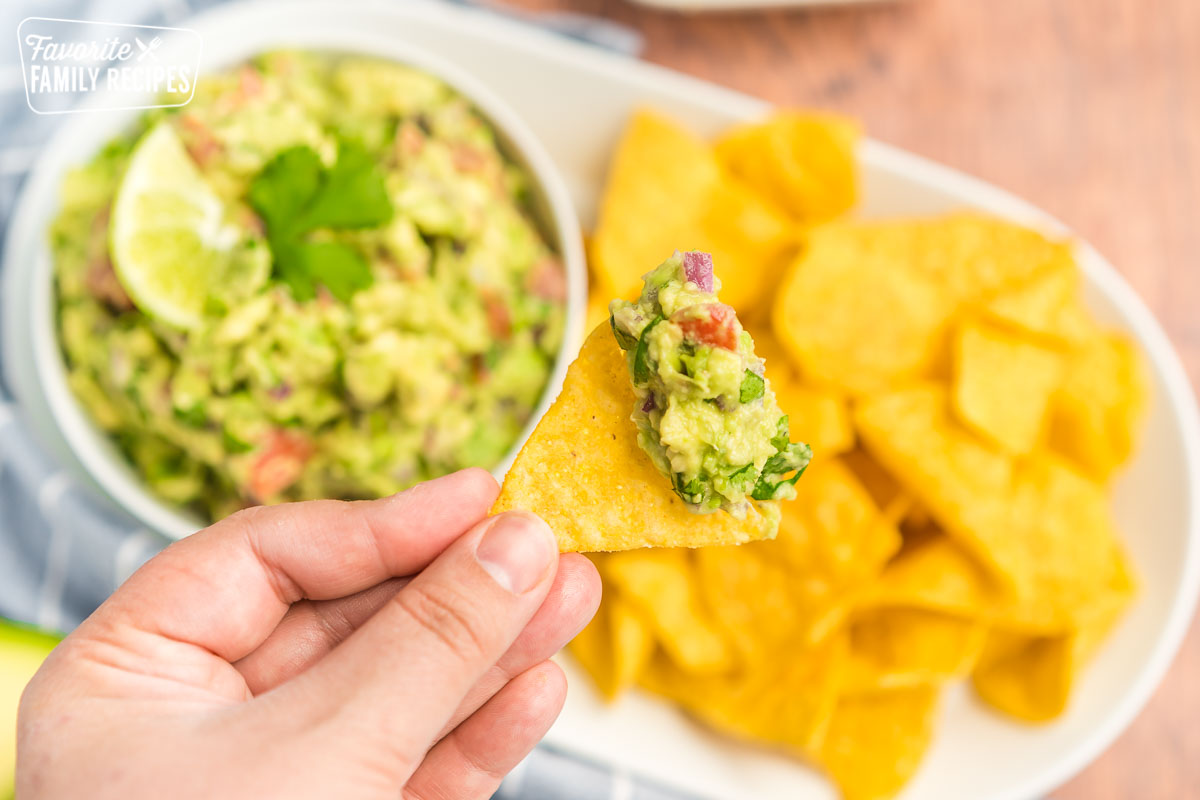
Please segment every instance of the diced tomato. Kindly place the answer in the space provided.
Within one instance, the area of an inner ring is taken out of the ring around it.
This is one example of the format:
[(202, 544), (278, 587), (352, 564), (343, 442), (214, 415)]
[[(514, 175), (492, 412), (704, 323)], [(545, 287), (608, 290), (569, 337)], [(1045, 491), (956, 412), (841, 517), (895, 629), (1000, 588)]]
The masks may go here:
[(295, 483), (302, 473), (304, 465), (313, 453), (312, 445), (306, 438), (294, 433), (280, 430), (273, 433), (262, 448), (251, 469), (249, 491), (256, 500), (265, 501), (277, 495)]
[(189, 154), (196, 163), (202, 167), (206, 165), (223, 147), (206, 124), (193, 114), (183, 114), (180, 119), (185, 129), (184, 144)]
[(258, 70), (251, 66), (244, 66), (239, 73), (239, 89), (242, 99), (249, 99), (257, 96), (262, 92), (264, 84), (261, 75)]
[(420, 153), (425, 143), (425, 135), (416, 124), (405, 120), (398, 128), (395, 139), (395, 150), (401, 160), (415, 156)]
[(565, 272), (561, 263), (557, 259), (548, 257), (538, 262), (530, 272), (526, 281), (526, 286), (529, 291), (540, 298), (555, 302), (561, 302), (566, 299), (567, 291), (567, 284)]
[(509, 309), (500, 296), (494, 292), (485, 290), (482, 294), (489, 327), (493, 335), (500, 340), (507, 340), (511, 335), (511, 317)]
[(457, 143), (453, 145), (452, 154), (453, 163), (459, 172), (476, 172), (481, 170), (488, 164), (484, 153), (477, 148), (463, 143)]
[(695, 343), (705, 344), (730, 350), (736, 350), (738, 342), (736, 314), (730, 306), (722, 303), (711, 303), (703, 306), (698, 311), (694, 306), (681, 310), (672, 321), (679, 325), (686, 339)]
[(133, 309), (134, 304), (124, 289), (117, 276), (109, 258), (105, 255), (95, 259), (89, 264), (85, 278), (85, 284), (90, 293), (99, 300), (115, 311), (127, 311)]

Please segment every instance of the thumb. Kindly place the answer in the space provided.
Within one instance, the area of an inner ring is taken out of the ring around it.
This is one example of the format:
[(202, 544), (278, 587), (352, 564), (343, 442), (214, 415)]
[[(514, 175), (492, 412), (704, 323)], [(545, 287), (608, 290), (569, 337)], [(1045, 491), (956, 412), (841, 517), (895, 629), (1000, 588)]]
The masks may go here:
[(279, 701), (321, 720), (343, 719), (351, 728), (393, 749), (399, 780), (405, 780), (449, 721), (466, 694), (513, 643), (545, 599), (554, 578), (558, 561), (557, 543), (550, 529), (539, 517), (511, 511), (485, 520), (452, 544), (353, 635), (308, 671), (281, 687)]

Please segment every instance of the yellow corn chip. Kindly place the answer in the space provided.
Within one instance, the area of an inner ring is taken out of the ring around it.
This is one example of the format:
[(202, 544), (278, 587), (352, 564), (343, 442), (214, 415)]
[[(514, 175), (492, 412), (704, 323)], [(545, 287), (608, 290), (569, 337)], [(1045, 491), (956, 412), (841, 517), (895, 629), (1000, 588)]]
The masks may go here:
[(575, 636), (568, 645), (568, 650), (589, 675), (602, 693), (611, 698), (616, 695), (611, 642), (609, 611), (611, 604), (611, 598), (606, 596), (600, 607), (586, 627)]
[(615, 554), (603, 562), (603, 577), (650, 622), (661, 646), (679, 667), (694, 674), (709, 674), (729, 669), (733, 663), (733, 655), (725, 639), (705, 612), (690, 562), (690, 552), (678, 549), (657, 549), (632, 551)]
[(1025, 333), (1045, 338), (1050, 343), (1072, 345), (1079, 344), (1094, 332), (1095, 326), (1083, 306), (1079, 293), (1079, 276), (1077, 270), (1069, 265), (1065, 268), (1048, 269), (1025, 284), (998, 293), (983, 304), (984, 311), (992, 320), (1012, 327)]
[(956, 614), (971, 619), (979, 619), (988, 615), (1005, 597), (980, 565), (950, 538), (942, 534), (938, 535), (908, 549), (888, 565), (863, 601), (863, 606), (920, 609)]
[(1049, 239), (1037, 231), (1000, 219), (972, 213), (961, 213), (920, 221), (902, 221), (879, 224), (889, 229), (879, 246), (894, 248), (894, 257), (898, 263), (907, 263), (930, 279), (947, 286), (958, 299), (971, 302), (984, 299), (995, 293), (1025, 284), (1046, 272), (1076, 270), (1069, 243)]
[(1014, 717), (1028, 721), (1042, 721), (1054, 718), (1065, 710), (1073, 680), (1074, 670), (1071, 655), (1072, 637), (1065, 634), (1041, 637), (1032, 637), (995, 630), (989, 636), (973, 676), (973, 684), (983, 701)]
[(712, 253), (716, 276), (721, 280), (720, 298), (740, 312), (755, 310), (774, 276), (780, 274), (794, 256), (795, 234), (787, 219), (734, 178), (723, 176), (721, 184), (713, 189), (704, 201), (694, 234), (681, 240), (698, 242), (697, 248)]
[(1011, 516), (1004, 534), (1013, 563), (1023, 566), (1013, 573), (1018, 579), (1014, 601), (999, 612), (996, 624), (1033, 631), (1076, 631), (1092, 623), (1096, 615), (1105, 613), (1113, 592), (1123, 596), (1131, 591), (1132, 579), (1116, 533), (1107, 498), (1099, 487), (1074, 471), (1061, 460), (1050, 456), (1027, 460), (1017, 474), (1011, 501)]
[(608, 302), (600, 292), (593, 292), (589, 298), (587, 309), (586, 325), (589, 330), (592, 330), (607, 323), (609, 317)]
[(853, 473), (870, 495), (877, 507), (884, 509), (906, 495), (900, 484), (865, 450), (859, 448), (841, 456), (841, 460)]
[(916, 772), (932, 738), (939, 690), (931, 684), (911, 687), (846, 695), (838, 701), (827, 729), (818, 759), (839, 787), (845, 800), (885, 800), (894, 796)]
[(642, 274), (665, 254), (677, 249), (710, 251), (722, 285), (722, 300), (740, 311), (751, 308), (794, 238), (787, 218), (721, 168), (710, 145), (665, 117), (644, 111), (635, 114), (620, 141), (608, 177), (592, 247), (593, 264), (606, 296), (636, 296)]
[(1090, 476), (1105, 482), (1132, 453), (1139, 423), (1146, 408), (1148, 389), (1143, 365), (1134, 344), (1122, 336), (1108, 334), (1093, 338), (1070, 357), (1062, 384), (1052, 403), (1050, 438), (1051, 446), (1071, 459)]
[(1009, 498), (1014, 468), (1011, 458), (985, 445), (951, 419), (945, 388), (925, 383), (902, 391), (878, 395), (860, 402), (855, 411), (856, 425), (867, 449), (931, 514), (945, 528), (1000, 577), (1011, 582), (1029, 570), (1022, 554), (1014, 553), (1008, 541)]
[(1135, 586), (1123, 553), (1117, 550), (1115, 567), (1109, 572), (1109, 582), (1092, 595), (1087, 605), (1076, 613), (1076, 627), (1069, 632), (1045, 635), (1032, 635), (1005, 628), (992, 629), (971, 678), (980, 697), (997, 709), (1019, 719), (1036, 722), (1054, 718), (1066, 708), (1075, 679), (1133, 598)]
[(695, 547), (704, 545), (740, 543), (762, 538), (770, 532), (771, 524), (752, 508), (742, 521), (726, 513), (700, 515), (689, 512), (637, 442), (636, 430), (628, 415), (635, 402), (624, 359), (606, 323), (591, 333), (577, 359), (570, 367), (561, 394), (540, 421), (507, 474), (492, 513), (520, 508), (540, 515), (556, 534), (562, 551), (608, 551), (647, 547)]
[(611, 700), (633, 685), (653, 654), (656, 642), (650, 625), (637, 610), (614, 591), (608, 591), (600, 608), (589, 624), (569, 644), (570, 651), (585, 669), (602, 692)]
[(796, 382), (778, 379), (772, 374), (770, 380), (780, 408), (789, 418), (790, 430), (795, 438), (808, 444), (823, 458), (846, 452), (854, 446), (854, 434), (845, 398), (832, 391), (803, 386)]
[(1051, 396), (1061, 379), (1062, 361), (1058, 353), (996, 328), (977, 324), (966, 324), (959, 331), (955, 341), (954, 406), (960, 419), (1000, 449), (1017, 455), (1029, 453), (1038, 442), (1043, 429)]
[(763, 543), (762, 550), (790, 565), (799, 574), (815, 574), (842, 588), (857, 587), (875, 578), (900, 545), (900, 535), (872, 500), (870, 494), (840, 459), (820, 459), (813, 462), (797, 485), (797, 499), (783, 504), (779, 533), (773, 542)]
[(762, 123), (737, 126), (721, 137), (716, 144), (717, 156), (730, 171), (786, 212), (806, 223), (821, 222), (844, 213), (855, 205), (857, 197), (857, 168), (855, 150), (862, 131), (854, 120), (832, 114), (790, 111), (780, 111)]
[(624, 297), (636, 295), (646, 265), (658, 264), (664, 253), (697, 247), (679, 236), (693, 231), (702, 211), (703, 199), (721, 182), (721, 170), (707, 143), (662, 116), (644, 111), (632, 117), (622, 136), (611, 164), (592, 242), (591, 255), (603, 295)]
[(898, 382), (928, 374), (938, 358), (945, 326), (954, 307), (954, 299), (941, 284), (920, 274), (873, 240), (874, 227), (861, 224), (832, 224), (813, 231), (802, 254), (789, 269), (773, 304), (772, 323), (773, 331), (809, 381), (839, 388), (853, 395), (882, 390)]
[(643, 674), (642, 685), (649, 690), (668, 697), (714, 728), (736, 737), (783, 745), (801, 753), (813, 754), (822, 739), (834, 708), (845, 669), (846, 645), (844, 637), (835, 635), (810, 648), (793, 648), (783, 657), (768, 660), (751, 670), (715, 676), (697, 676), (685, 673), (665, 658), (655, 658)]
[(849, 606), (849, 599), (825, 577), (815, 573), (798, 574), (776, 556), (775, 541), (745, 546), (706, 548), (695, 551), (698, 585), (707, 607), (730, 641), (734, 642), (747, 669), (761, 669), (762, 664), (797, 646), (806, 646), (821, 639), (841, 621)]
[(984, 642), (985, 625), (969, 618), (917, 608), (877, 608), (857, 614), (850, 628), (851, 663), (846, 691), (892, 688), (951, 680), (969, 674)]

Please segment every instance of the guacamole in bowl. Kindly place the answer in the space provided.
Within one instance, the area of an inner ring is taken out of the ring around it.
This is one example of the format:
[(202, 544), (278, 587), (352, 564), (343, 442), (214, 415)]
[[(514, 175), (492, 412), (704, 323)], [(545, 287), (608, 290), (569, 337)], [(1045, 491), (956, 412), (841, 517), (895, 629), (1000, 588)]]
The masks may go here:
[(535, 221), (532, 176), (507, 153), (497, 133), (467, 98), (436, 77), (406, 65), (374, 58), (274, 51), (199, 81), (193, 102), (180, 109), (154, 111), (65, 179), (51, 236), (59, 339), (70, 389), (96, 425), (107, 433), (158, 498), (212, 520), (247, 505), (323, 497), (378, 497), (465, 466), (494, 467), (514, 447), (546, 388), (563, 340), (567, 283), (562, 261)]

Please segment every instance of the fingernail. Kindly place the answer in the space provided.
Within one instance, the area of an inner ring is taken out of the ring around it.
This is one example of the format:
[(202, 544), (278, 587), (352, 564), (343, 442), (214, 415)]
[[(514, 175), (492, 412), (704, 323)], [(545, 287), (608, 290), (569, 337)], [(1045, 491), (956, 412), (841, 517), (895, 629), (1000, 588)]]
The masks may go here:
[(509, 512), (498, 516), (486, 530), (477, 547), (475, 554), (478, 562), (498, 584), (513, 594), (523, 594), (538, 584), (557, 555), (557, 543), (548, 526), (538, 517), (517, 512)]

